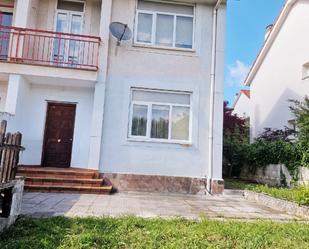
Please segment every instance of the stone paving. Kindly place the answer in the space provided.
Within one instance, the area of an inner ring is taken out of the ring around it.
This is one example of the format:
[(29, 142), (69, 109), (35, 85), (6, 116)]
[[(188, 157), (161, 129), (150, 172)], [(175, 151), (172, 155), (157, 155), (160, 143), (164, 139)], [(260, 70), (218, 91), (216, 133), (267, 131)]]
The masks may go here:
[(85, 217), (92, 216), (96, 217), (109, 216), (116, 217), (128, 215), (134, 215), (145, 218), (160, 217), (182, 217), (192, 219), (197, 219), (203, 217), (218, 219), (237, 219), (246, 220), (267, 219), (275, 221), (281, 221), (300, 220), (300, 218), (292, 215), (287, 214), (247, 200), (240, 194), (231, 193), (219, 196), (204, 196), (155, 194), (153, 193), (141, 193), (133, 192), (131, 193), (120, 193), (112, 195), (63, 194), (59, 193), (25, 193), (23, 199), (22, 214), (34, 217), (47, 217), (56, 216), (79, 217)]

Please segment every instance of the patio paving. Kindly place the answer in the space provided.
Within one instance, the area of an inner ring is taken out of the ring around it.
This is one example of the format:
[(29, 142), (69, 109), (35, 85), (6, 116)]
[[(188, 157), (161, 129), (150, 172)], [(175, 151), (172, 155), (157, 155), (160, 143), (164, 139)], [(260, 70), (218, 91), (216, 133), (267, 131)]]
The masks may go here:
[(25, 193), (23, 199), (22, 214), (33, 217), (47, 217), (56, 216), (79, 217), (85, 217), (92, 216), (97, 217), (108, 216), (117, 217), (127, 215), (134, 215), (146, 218), (161, 217), (182, 217), (192, 219), (197, 219), (203, 217), (218, 219), (237, 219), (246, 220), (267, 219), (275, 221), (284, 221), (301, 220), (301, 218), (281, 212), (245, 199), (238, 193), (230, 193), (219, 196), (205, 196), (179, 195), (132, 192), (128, 193), (120, 193), (112, 195), (63, 194), (61, 193)]

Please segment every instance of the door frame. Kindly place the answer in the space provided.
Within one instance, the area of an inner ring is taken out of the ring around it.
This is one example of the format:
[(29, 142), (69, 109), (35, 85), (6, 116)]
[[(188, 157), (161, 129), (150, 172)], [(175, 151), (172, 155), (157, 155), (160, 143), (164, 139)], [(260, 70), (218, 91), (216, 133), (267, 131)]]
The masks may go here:
[(77, 103), (75, 102), (70, 102), (52, 101), (48, 101), (47, 99), (46, 103), (47, 103), (46, 107), (45, 118), (44, 130), (43, 137), (43, 141), (41, 157), (41, 167), (49, 167), (44, 165), (44, 159), (46, 150), (47, 134), (47, 125), (49, 108), (51, 105), (62, 106), (70, 106), (75, 108), (75, 112), (73, 124), (73, 131), (72, 145), (70, 151), (70, 157), (69, 168), (71, 167), (72, 155), (73, 150), (73, 146), (75, 131), (76, 112), (77, 108)]

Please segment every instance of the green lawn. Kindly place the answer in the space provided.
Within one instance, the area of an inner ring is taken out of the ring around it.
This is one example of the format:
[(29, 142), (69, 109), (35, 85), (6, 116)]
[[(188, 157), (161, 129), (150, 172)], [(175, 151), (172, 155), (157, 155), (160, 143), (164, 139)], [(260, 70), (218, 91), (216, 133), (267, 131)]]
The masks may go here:
[(260, 193), (264, 193), (274, 197), (295, 202), (301, 205), (305, 205), (309, 206), (309, 187), (282, 188), (270, 187), (269, 186), (250, 183), (245, 182), (232, 179), (226, 179), (225, 182), (226, 188), (230, 189), (234, 189), (249, 190)]
[(204, 220), (199, 222), (179, 219), (170, 220), (158, 219), (151, 219), (147, 220), (139, 218), (129, 217), (118, 219), (108, 218), (96, 219), (92, 218), (82, 219), (73, 219), (58, 217), (57, 218), (41, 219), (37, 219), (23, 218), (17, 221), (14, 226), (0, 235), (0, 249), (16, 249), (20, 248), (25, 249), (43, 249), (48, 248), (52, 249), (61, 248), (83, 249), (110, 248), (136, 249), (143, 248), (147, 249), (156, 248), (173, 248), (177, 249), (198, 248), (212, 248), (221, 249), (236, 248), (257, 249), (268, 248), (279, 249), (291, 248), (296, 249), (309, 248), (309, 225), (300, 223), (288, 223), (256, 222), (216, 221)]

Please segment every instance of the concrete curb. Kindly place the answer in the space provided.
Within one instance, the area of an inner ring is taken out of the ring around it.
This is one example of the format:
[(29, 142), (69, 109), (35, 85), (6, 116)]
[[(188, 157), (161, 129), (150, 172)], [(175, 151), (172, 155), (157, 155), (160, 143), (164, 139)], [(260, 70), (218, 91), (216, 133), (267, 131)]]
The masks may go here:
[(301, 206), (295, 203), (289, 201), (278, 199), (262, 193), (257, 193), (252, 191), (246, 190), (244, 192), (244, 196), (247, 200), (256, 201), (256, 202), (264, 205), (276, 210), (282, 211), (292, 215), (299, 216), (304, 218), (309, 219), (309, 208), (304, 206)]
[(21, 212), (21, 208), (23, 195), (24, 183), (24, 178), (21, 178), (17, 177), (15, 181), (14, 179), (10, 184), (12, 184), (12, 194), (13, 192), (11, 208), (9, 217), (5, 218), (0, 218), (0, 232), (4, 230), (6, 228), (12, 225), (16, 220), (20, 214)]

